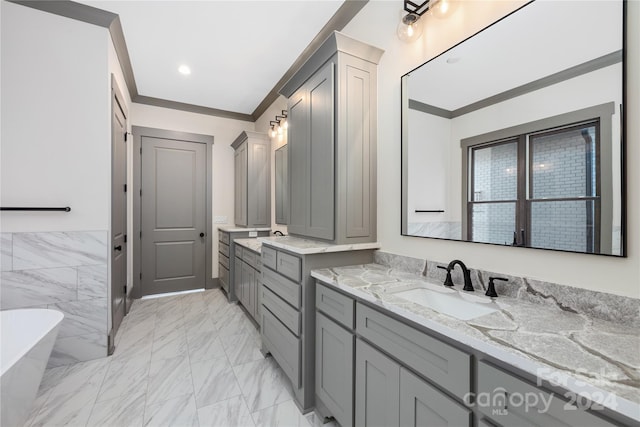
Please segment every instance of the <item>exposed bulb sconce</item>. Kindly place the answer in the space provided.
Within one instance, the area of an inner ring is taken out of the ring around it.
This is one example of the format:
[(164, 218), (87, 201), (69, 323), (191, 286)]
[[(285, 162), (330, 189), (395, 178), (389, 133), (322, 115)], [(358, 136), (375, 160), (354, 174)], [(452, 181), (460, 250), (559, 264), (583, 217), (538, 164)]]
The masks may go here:
[(270, 131), (269, 133), (272, 138), (276, 137), (278, 135), (282, 135), (288, 128), (287, 111), (282, 109), (282, 115), (277, 115), (275, 121), (270, 121)]
[(404, 7), (401, 13), (400, 22), (397, 29), (397, 34), (400, 40), (410, 43), (418, 39), (422, 33), (422, 22), (421, 17), (428, 12), (433, 15), (439, 18), (443, 18), (451, 14), (455, 4), (454, 0), (426, 0), (420, 3), (415, 3), (409, 0), (404, 0)]

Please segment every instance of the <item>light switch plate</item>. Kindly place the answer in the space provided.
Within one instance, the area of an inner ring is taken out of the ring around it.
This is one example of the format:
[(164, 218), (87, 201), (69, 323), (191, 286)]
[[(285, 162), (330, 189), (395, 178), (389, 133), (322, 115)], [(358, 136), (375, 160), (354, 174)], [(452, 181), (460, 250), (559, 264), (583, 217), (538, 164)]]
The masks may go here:
[(219, 224), (226, 224), (227, 222), (227, 216), (215, 216), (214, 219), (214, 223)]
[(250, 231), (249, 233), (249, 237), (257, 237), (258, 235), (257, 231)]

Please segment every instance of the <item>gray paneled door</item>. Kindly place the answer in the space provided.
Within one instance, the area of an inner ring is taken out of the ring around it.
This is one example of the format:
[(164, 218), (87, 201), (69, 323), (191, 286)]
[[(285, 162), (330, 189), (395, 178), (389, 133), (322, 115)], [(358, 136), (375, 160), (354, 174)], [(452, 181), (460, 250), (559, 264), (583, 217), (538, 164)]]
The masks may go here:
[(126, 216), (127, 210), (126, 185), (127, 180), (126, 115), (124, 104), (116, 83), (112, 80), (112, 193), (111, 216), (111, 311), (112, 324), (111, 338), (114, 338), (125, 314), (125, 300), (127, 281), (127, 246), (126, 242), (127, 224)]
[(141, 188), (141, 285), (142, 295), (146, 295), (203, 288), (205, 287), (206, 179), (206, 144), (143, 136), (141, 140), (142, 153)]

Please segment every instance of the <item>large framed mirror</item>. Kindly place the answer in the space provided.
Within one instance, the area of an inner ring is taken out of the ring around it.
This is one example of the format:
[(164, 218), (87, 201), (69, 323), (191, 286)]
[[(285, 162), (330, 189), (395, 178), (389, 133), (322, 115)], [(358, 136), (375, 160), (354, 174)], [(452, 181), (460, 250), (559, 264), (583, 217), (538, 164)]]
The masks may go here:
[(625, 43), (625, 6), (623, 1), (533, 1), (402, 77), (402, 234), (414, 236), (625, 257), (625, 161), (624, 157)]

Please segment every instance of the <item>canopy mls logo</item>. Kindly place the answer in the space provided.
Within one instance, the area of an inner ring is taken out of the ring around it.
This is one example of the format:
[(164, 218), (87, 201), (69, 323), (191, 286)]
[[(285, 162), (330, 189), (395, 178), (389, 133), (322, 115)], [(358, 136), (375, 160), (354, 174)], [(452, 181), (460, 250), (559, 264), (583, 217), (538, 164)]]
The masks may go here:
[[(506, 416), (510, 411), (523, 413), (548, 413), (553, 405), (554, 411), (559, 410), (569, 411), (584, 410), (598, 411), (603, 410), (605, 406), (613, 410), (617, 409), (618, 403), (615, 395), (592, 388), (592, 391), (567, 391), (562, 394), (558, 394), (554, 392), (538, 390), (531, 386), (531, 391), (523, 392), (509, 392), (505, 387), (497, 387), (492, 390), (475, 393), (471, 392), (464, 395), (464, 402), (469, 407), (477, 406), (483, 408), (489, 408), (492, 416)], [(537, 387), (544, 387), (543, 381), (556, 387), (569, 388), (569, 377), (550, 368), (539, 368), (537, 374)], [(585, 382), (573, 379), (570, 383), (575, 387), (585, 387), (590, 385)], [(600, 378), (608, 378), (605, 372), (601, 372)]]

